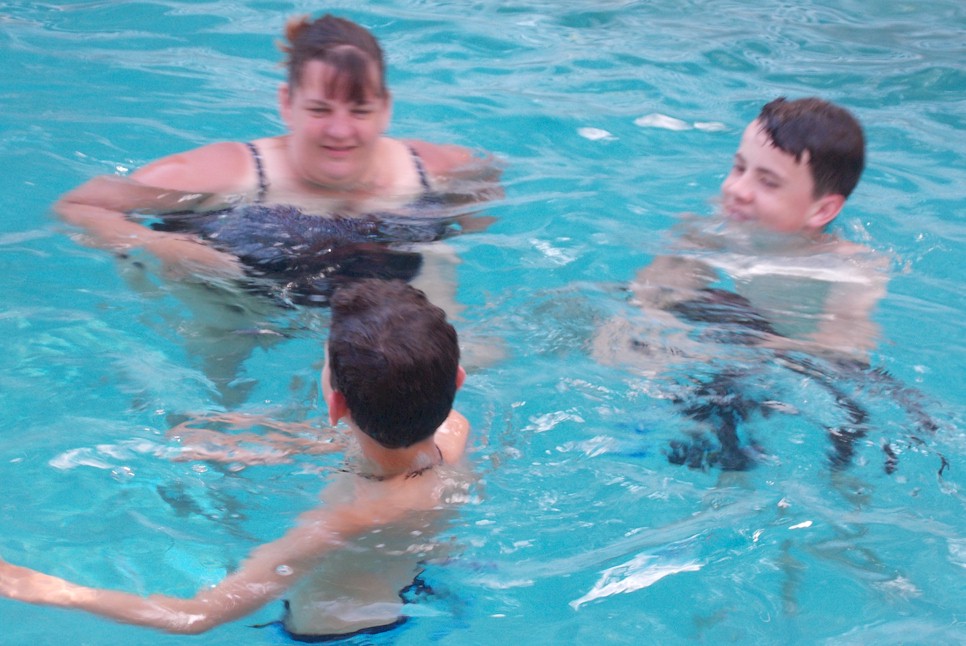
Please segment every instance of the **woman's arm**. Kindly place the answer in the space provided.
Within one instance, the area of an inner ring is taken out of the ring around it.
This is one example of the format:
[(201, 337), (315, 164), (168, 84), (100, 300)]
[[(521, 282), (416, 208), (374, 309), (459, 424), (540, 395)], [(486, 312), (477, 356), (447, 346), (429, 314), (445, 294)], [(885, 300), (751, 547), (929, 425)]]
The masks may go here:
[(500, 183), (503, 167), (499, 160), (491, 154), (482, 154), (461, 146), (453, 145), (442, 145), (416, 140), (407, 140), (406, 144), (416, 151), (422, 160), (428, 174), (433, 178), (434, 188), (445, 193), (452, 198), (454, 204), (461, 202), (468, 204), (496, 200), (504, 197), (504, 191)]
[(191, 209), (209, 196), (151, 188), (123, 178), (105, 176), (94, 179), (62, 197), (54, 206), (54, 210), (67, 222), (85, 230), (92, 245), (107, 248), (123, 253), (135, 248), (143, 248), (159, 258), (169, 270), (176, 274), (197, 272), (228, 277), (239, 277), (243, 274), (237, 258), (208, 246), (194, 236), (155, 231), (128, 218), (128, 212), (138, 210), (157, 213)]
[(212, 196), (207, 193), (192, 193), (171, 189), (148, 186), (132, 179), (116, 176), (98, 176), (64, 195), (54, 204), (54, 209), (65, 221), (86, 230), (98, 245), (113, 248), (129, 248), (165, 235), (127, 218), (128, 213), (137, 211), (148, 214), (156, 214), (178, 211), (191, 211)]
[(242, 143), (220, 143), (164, 158), (139, 169), (128, 178), (113, 176), (96, 177), (62, 196), (54, 206), (54, 211), (67, 222), (86, 230), (92, 245), (123, 251), (142, 246), (170, 266), (233, 277), (241, 275), (240, 265), (234, 257), (209, 247), (193, 236), (155, 231), (129, 218), (130, 213), (158, 214), (197, 210), (215, 201), (215, 196), (245, 193), (251, 162)]

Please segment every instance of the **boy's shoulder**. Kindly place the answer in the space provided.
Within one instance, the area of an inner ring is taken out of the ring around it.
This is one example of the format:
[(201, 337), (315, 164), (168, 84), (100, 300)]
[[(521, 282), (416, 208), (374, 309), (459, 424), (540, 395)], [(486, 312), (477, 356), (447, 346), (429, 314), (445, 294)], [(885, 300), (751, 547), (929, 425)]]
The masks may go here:
[(866, 256), (870, 257), (880, 255), (875, 251), (866, 245), (843, 239), (835, 239), (829, 244), (828, 251), (839, 256), (846, 256), (851, 257)]
[(451, 410), (447, 418), (435, 433), (434, 440), (446, 464), (455, 464), (460, 462), (464, 455), (470, 429), (470, 424), (466, 417), (455, 410)]

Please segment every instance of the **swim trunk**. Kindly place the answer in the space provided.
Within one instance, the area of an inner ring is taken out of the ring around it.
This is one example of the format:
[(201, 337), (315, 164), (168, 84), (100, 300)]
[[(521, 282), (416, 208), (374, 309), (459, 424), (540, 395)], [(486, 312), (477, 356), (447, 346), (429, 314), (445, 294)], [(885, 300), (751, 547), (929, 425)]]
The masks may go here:
[[(294, 633), (286, 628), (284, 618), (274, 622), (253, 626), (259, 628), (274, 627), (291, 640), (303, 643), (330, 643), (353, 638), (362, 635), (371, 635), (385, 633), (396, 629), (409, 621), (409, 617), (401, 614), (396, 620), (386, 624), (368, 627), (346, 633), (324, 634), (319, 635)], [(418, 575), (413, 579), (413, 583), (399, 591), (399, 596), (404, 604), (415, 603), (432, 595), (434, 590)], [(289, 611), (289, 601), (283, 601), (286, 615)]]

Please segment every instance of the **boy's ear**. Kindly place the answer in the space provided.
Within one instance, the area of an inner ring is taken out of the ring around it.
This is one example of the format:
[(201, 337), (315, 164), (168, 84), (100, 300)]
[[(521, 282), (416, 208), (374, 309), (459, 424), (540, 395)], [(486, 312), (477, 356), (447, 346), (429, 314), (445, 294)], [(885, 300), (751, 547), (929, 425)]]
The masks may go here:
[(292, 112), (291, 93), (288, 83), (283, 83), (279, 85), (278, 92), (278, 98), (280, 114), (286, 125), (290, 127), (291, 116)]
[(465, 370), (462, 366), (458, 366), (458, 369), (456, 377), (456, 386), (457, 390), (461, 388), (466, 378), (466, 374)]
[(326, 402), (329, 414), (330, 425), (335, 426), (342, 418), (347, 416), (348, 410), (344, 395), (338, 391), (332, 390)]
[(807, 221), (807, 226), (812, 229), (820, 230), (837, 217), (844, 205), (846, 198), (840, 194), (828, 194), (815, 201), (811, 214)]

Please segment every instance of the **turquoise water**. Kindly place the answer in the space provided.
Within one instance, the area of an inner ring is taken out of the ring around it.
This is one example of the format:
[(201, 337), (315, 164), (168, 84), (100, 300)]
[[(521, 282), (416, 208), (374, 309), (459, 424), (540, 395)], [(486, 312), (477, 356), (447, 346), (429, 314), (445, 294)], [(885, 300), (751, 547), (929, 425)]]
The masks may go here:
[[(486, 232), (456, 238), (463, 338), (495, 339), (505, 357), (473, 369), (457, 403), (474, 424), (472, 463), (482, 479), (451, 534), (462, 553), (452, 564), (431, 567), (426, 578), (439, 593), (408, 626), (371, 643), (489, 644), (508, 637), (534, 643), (953, 643), (966, 641), (964, 481), (964, 289), (966, 134), (966, 10), (960, 2), (687, 2), (441, 2), (396, 0), (386, 3), (332, 2), (326, 8), (371, 27), (386, 47), (395, 102), (393, 134), (489, 149), (506, 161), (506, 199), (486, 209), (498, 221)], [(273, 99), (280, 74), (273, 44), (287, 15), (318, 11), (317, 2), (0, 2), (0, 299), (0, 554), (8, 559), (88, 583), (133, 591), (184, 594), (217, 579), (254, 545), (277, 536), (315, 498), (326, 460), (240, 470), (167, 460), (165, 430), (177, 413), (219, 410), (216, 393), (185, 344), (189, 315), (166, 282), (82, 245), (48, 211), (57, 195), (98, 173), (124, 172), (162, 155), (221, 139), (243, 140), (282, 130)], [(666, 231), (682, 212), (708, 213), (743, 127), (765, 100), (779, 96), (823, 95), (852, 109), (866, 125), (869, 166), (835, 230), (891, 256), (892, 280), (875, 316), (883, 334), (872, 362), (918, 392), (941, 428), (914, 441), (909, 415), (886, 394), (846, 381), (872, 413), (872, 427), (846, 471), (829, 469), (824, 421), (836, 412), (827, 392), (775, 368), (784, 402), (800, 411), (748, 422), (770, 458), (743, 474), (670, 466), (661, 450), (688, 425), (666, 397), (666, 386), (631, 370), (598, 365), (586, 350), (596, 324), (625, 307), (621, 285), (667, 243)], [(255, 350), (243, 373), (254, 384), (243, 409), (295, 420), (313, 415), (325, 313), (306, 311), (278, 317), (290, 340)], [(181, 644), (189, 641), (74, 613), (0, 601), (4, 644)], [(208, 644), (283, 644), (278, 633), (248, 627), (280, 615), (275, 605), (193, 641)], [(896, 473), (885, 474), (881, 445), (888, 440), (901, 449)]]

